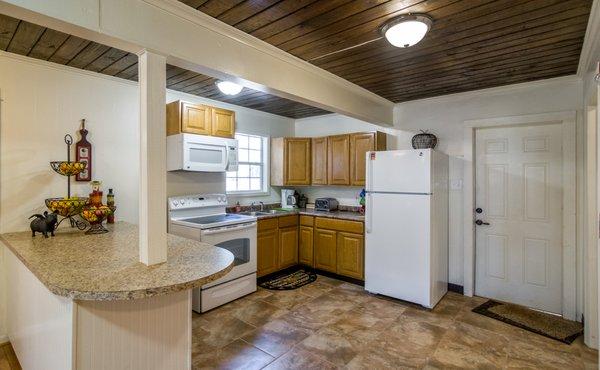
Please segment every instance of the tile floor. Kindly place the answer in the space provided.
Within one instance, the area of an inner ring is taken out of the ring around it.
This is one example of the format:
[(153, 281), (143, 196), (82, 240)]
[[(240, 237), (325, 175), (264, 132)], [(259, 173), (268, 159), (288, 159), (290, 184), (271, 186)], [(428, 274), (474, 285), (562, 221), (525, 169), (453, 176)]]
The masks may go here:
[(486, 301), (480, 297), (469, 298), (451, 292), (431, 311), (415, 306), (367, 294), (362, 287), (321, 276), (316, 282), (295, 290), (287, 291), (271, 291), (260, 289), (255, 293), (202, 315), (193, 314), (193, 369), (330, 369), (341, 368), (354, 369), (419, 368), (434, 369), (465, 368), (598, 369), (598, 352), (584, 346), (581, 337), (570, 346), (471, 312), (470, 309)]

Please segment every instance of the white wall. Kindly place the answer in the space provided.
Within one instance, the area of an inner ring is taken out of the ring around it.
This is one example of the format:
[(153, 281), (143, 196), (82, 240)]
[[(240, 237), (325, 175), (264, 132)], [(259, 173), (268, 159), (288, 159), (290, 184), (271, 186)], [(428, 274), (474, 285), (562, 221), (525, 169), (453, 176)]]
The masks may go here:
[[(0, 233), (28, 230), (30, 214), (46, 211), (43, 199), (56, 196), (66, 196), (66, 179), (52, 171), (48, 162), (52, 160), (66, 160), (66, 147), (62, 138), (69, 132), (77, 142), (80, 118), (86, 118), (86, 126), (90, 132), (88, 138), (93, 145), (93, 179), (102, 180), (104, 189), (114, 188), (118, 208), (116, 218), (136, 223), (138, 218), (139, 150), (139, 103), (137, 83), (6, 53), (0, 51), (0, 96), (3, 100), (0, 106)], [(186, 99), (235, 110), (238, 131), (253, 134), (279, 136), (293, 136), (294, 130), (293, 120), (279, 116), (199, 98), (168, 90), (167, 100)], [(181, 172), (168, 175), (168, 190), (171, 195), (198, 192), (224, 192), (224, 174), (190, 174)], [(0, 276), (0, 342), (5, 336), (5, 277), (3, 272)], [(78, 183), (72, 180), (72, 194), (84, 196), (90, 192), (89, 183)], [(278, 190), (264, 197), (265, 201), (279, 201)], [(242, 197), (242, 202), (253, 200)]]

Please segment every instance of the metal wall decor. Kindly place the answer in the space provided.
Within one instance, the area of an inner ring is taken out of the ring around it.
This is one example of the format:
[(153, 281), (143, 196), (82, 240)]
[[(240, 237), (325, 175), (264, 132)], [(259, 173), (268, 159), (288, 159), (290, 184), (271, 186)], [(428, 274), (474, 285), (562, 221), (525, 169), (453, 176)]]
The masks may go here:
[(71, 226), (76, 227), (81, 230), (85, 229), (87, 225), (84, 221), (74, 218), (80, 213), (82, 209), (88, 202), (88, 198), (82, 197), (71, 197), (71, 189), (70, 185), (71, 177), (78, 174), (86, 168), (86, 163), (82, 162), (71, 162), (71, 146), (73, 143), (72, 135), (66, 134), (64, 140), (67, 147), (67, 161), (53, 161), (49, 163), (51, 167), (56, 173), (67, 177), (67, 197), (63, 197), (49, 198), (45, 200), (46, 206), (53, 212), (63, 217), (56, 225), (56, 229), (65, 219), (69, 219)]
[(436, 146), (438, 141), (437, 137), (433, 134), (428, 132), (429, 131), (422, 130), (421, 133), (414, 135), (412, 139), (412, 147), (415, 149), (432, 149)]

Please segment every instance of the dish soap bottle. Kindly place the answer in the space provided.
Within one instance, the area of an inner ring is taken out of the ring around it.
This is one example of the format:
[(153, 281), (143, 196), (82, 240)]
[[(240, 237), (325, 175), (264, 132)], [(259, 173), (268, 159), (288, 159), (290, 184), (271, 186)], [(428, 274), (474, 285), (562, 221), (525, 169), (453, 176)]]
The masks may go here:
[(109, 187), (109, 191), (107, 195), (107, 206), (113, 210), (111, 214), (107, 216), (107, 223), (112, 224), (114, 224), (115, 220), (114, 213), (114, 205), (115, 205), (113, 189)]

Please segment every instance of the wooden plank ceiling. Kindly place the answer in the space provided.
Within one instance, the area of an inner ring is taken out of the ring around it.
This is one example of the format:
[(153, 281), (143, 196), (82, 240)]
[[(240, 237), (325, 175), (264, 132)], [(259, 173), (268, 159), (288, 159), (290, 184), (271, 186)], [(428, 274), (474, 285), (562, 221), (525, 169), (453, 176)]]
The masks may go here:
[[(138, 59), (136, 55), (124, 51), (30, 23), (0, 14), (0, 50), (14, 53), (73, 67), (101, 73), (125, 79), (137, 81), (138, 73)], [(275, 114), (291, 118), (301, 118), (321, 115), (331, 113), (324, 110), (283, 98), (246, 88), (239, 94), (235, 96), (228, 96), (221, 93), (215, 85), (216, 79), (174, 66), (167, 65), (167, 87), (174, 90)]]
[[(567, 75), (576, 73), (592, 0), (251, 0), (180, 0), (188, 5), (390, 100), (397, 102)], [(423, 41), (408, 49), (395, 48), (379, 37), (379, 28), (386, 20), (408, 12), (429, 14), (434, 20), (432, 28)]]

